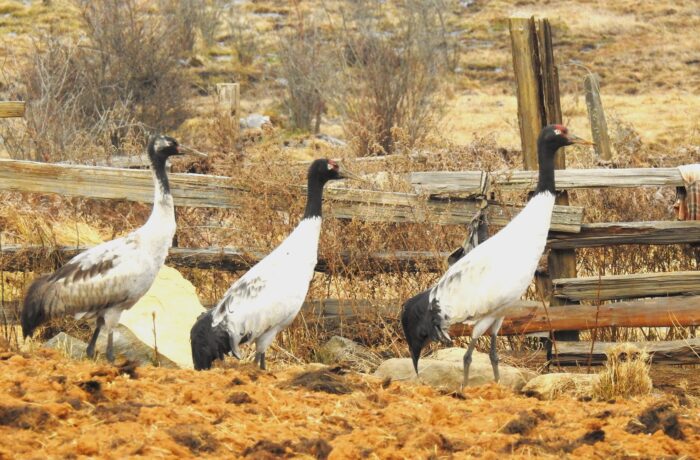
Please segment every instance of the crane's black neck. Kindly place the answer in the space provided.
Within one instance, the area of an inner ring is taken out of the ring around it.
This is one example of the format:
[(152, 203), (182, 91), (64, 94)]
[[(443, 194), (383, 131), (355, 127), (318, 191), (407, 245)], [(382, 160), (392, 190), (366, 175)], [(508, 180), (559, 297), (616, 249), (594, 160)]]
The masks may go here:
[(170, 193), (169, 183), (166, 170), (166, 158), (161, 156), (155, 155), (151, 155), (151, 166), (157, 182), (161, 189), (164, 195), (169, 195)]
[(307, 202), (305, 212), (303, 218), (317, 217), (322, 217), (322, 202), (323, 188), (325, 184), (318, 176), (318, 174), (311, 173), (308, 178), (307, 191)]
[(555, 195), (555, 184), (554, 161), (556, 151), (559, 147), (553, 146), (549, 143), (539, 140), (538, 143), (538, 152), (539, 174), (537, 186), (535, 190), (535, 194), (545, 192), (549, 192)]

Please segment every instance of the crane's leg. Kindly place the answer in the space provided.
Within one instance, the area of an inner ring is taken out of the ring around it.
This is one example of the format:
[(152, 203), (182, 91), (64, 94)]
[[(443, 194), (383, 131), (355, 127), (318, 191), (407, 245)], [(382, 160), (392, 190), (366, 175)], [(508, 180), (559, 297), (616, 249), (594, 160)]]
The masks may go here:
[(472, 337), (467, 350), (463, 358), (463, 380), (462, 389), (468, 385), (469, 375), (469, 369), (472, 362), (472, 355), (476, 342), (476, 338)]
[(110, 330), (108, 334), (106, 353), (106, 356), (109, 362), (112, 363), (114, 362), (114, 358), (113, 339), (113, 331)]
[(257, 352), (256, 350), (255, 357), (255, 362), (262, 370), (266, 370), (265, 357), (265, 352)]
[(266, 348), (267, 349), (274, 339), (279, 329), (275, 327), (264, 332), (261, 336), (257, 338), (255, 342), (256, 346), (256, 361), (259, 365), (262, 370), (266, 370), (265, 357)]
[(496, 347), (497, 343), (497, 335), (503, 322), (504, 318), (502, 317), (496, 319), (491, 326), (491, 335), (490, 350), (489, 355), (493, 370), (495, 382), (499, 382), (500, 379), (498, 363), (499, 365), (499, 360)]
[(491, 337), (490, 350), (489, 355), (493, 370), (495, 382), (499, 382), (500, 377), (499, 374), (499, 370), (498, 366), (499, 360), (496, 347), (497, 339), (497, 333), (492, 331)]
[(95, 348), (96, 342), (102, 327), (104, 324), (104, 318), (100, 316), (96, 320), (96, 324), (94, 332), (89, 342), (86, 352), (87, 356), (91, 359), (94, 359), (95, 355)]

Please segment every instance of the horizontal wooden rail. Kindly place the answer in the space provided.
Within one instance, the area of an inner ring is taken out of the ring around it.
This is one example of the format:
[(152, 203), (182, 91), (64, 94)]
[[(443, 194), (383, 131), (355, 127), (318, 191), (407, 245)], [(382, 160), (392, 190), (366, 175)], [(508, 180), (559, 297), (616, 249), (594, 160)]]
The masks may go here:
[(596, 247), (621, 244), (671, 244), (694, 243), (700, 242), (700, 221), (649, 221), (647, 222), (627, 222), (582, 224), (580, 233), (572, 234), (551, 233), (548, 242), (548, 247), (555, 249), (571, 249), (589, 247)]
[[(425, 251), (388, 251), (355, 257), (350, 252), (339, 255), (345, 271), (351, 272), (398, 271), (415, 271), (419, 266), (422, 271), (439, 272), (445, 269), (448, 253), (436, 253)], [(180, 268), (215, 269), (234, 272), (248, 269), (268, 254), (254, 250), (244, 250), (232, 248), (171, 248), (165, 264)], [(88, 248), (5, 245), (0, 250), (0, 270), (13, 272), (34, 270), (37, 266), (45, 270), (54, 270), (73, 257)], [(331, 264), (326, 260), (320, 258), (315, 270), (319, 272), (332, 272)]]
[[(545, 310), (540, 302), (520, 301), (514, 308), (510, 309), (500, 331), (500, 335), (515, 335), (538, 332), (566, 330), (584, 330), (599, 327), (645, 327), (700, 326), (700, 296), (679, 296), (666, 298), (626, 301), (604, 304), (599, 307), (588, 305), (570, 305), (551, 307)], [(449, 330), (453, 336), (462, 336), (471, 334), (471, 325), (456, 325)]]
[[(0, 190), (25, 192), (54, 193), (63, 195), (107, 199), (122, 199), (132, 201), (151, 203), (153, 199), (153, 180), (150, 171), (77, 165), (57, 164), (10, 160), (0, 160)], [(174, 200), (179, 206), (202, 207), (218, 207), (227, 208), (238, 207), (240, 203), (240, 189), (233, 185), (229, 177), (189, 174), (171, 174), (169, 177)]]
[[(652, 364), (679, 365), (700, 363), (700, 338), (669, 341), (643, 342), (633, 342), (638, 348), (647, 350), (650, 355)], [(596, 342), (593, 347), (593, 352), (591, 356), (591, 342), (557, 342), (557, 352), (552, 361), (553, 365), (568, 366), (587, 366), (590, 359), (591, 365), (603, 365), (607, 359), (605, 352), (612, 347), (619, 344), (611, 342)]]
[[(486, 179), (473, 171), (453, 172), (438, 171), (434, 172), (413, 172), (409, 176), (412, 186), (421, 192), (433, 195), (466, 194), (474, 194), (486, 192), (490, 189), (497, 189), (506, 191), (533, 190), (537, 182), (538, 171), (513, 171), (491, 172)], [(557, 170), (555, 176), (557, 189), (628, 187), (653, 186), (682, 186), (684, 182), (677, 168), (631, 168), (629, 169), (577, 169)]]
[(0, 118), (6, 118), (23, 117), (25, 112), (25, 102), (19, 101), (0, 101)]
[[(0, 190), (26, 192), (57, 193), (62, 195), (104, 199), (120, 199), (150, 203), (153, 198), (153, 186), (150, 172), (141, 170), (9, 160), (0, 160)], [(325, 195), (335, 203), (330, 207), (328, 215), (338, 218), (400, 223), (422, 223), (429, 222), (459, 225), (469, 223), (477, 209), (478, 203), (470, 200), (454, 202), (439, 200), (428, 200), (418, 194), (338, 188), (329, 188)], [(169, 174), (171, 187), (176, 206), (231, 208), (240, 207), (245, 191), (235, 186), (229, 177), (189, 174)], [(551, 227), (553, 231), (568, 232), (579, 232), (584, 209), (578, 207), (556, 206), (553, 213)], [(493, 225), (505, 225), (522, 207), (493, 203), (486, 210)], [(303, 193), (303, 187), (298, 187), (299, 193)]]
[(588, 301), (667, 296), (687, 294), (700, 294), (700, 271), (684, 271), (680, 272), (648, 273), (621, 275), (610, 275), (599, 277), (589, 277), (556, 279), (552, 280), (553, 288), (553, 295), (562, 298), (578, 301), (584, 300)]

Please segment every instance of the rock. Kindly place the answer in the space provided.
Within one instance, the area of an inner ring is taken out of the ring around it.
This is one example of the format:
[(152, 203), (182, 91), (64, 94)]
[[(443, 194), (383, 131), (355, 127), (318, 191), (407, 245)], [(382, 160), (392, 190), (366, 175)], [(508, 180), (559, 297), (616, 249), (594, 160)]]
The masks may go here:
[[(138, 339), (129, 329), (122, 325), (118, 325), (113, 332), (113, 341), (115, 357), (122, 357), (135, 362), (139, 365), (150, 365), (154, 364), (154, 350), (150, 347)], [(86, 353), (87, 345), (86, 343), (63, 332), (62, 332), (45, 342), (44, 347), (56, 349), (63, 352), (67, 356), (73, 359), (87, 359)], [(96, 345), (96, 349), (99, 356), (104, 357), (107, 341), (107, 335), (103, 333), (98, 338)], [(178, 367), (175, 363), (159, 353), (158, 361), (161, 367), (174, 368)]]
[(317, 351), (317, 357), (321, 363), (328, 364), (341, 364), (356, 371), (366, 373), (374, 371), (379, 365), (381, 361), (380, 357), (365, 347), (349, 339), (338, 336), (333, 336), (330, 340), (320, 347)]
[(270, 123), (270, 118), (271, 117), (255, 113), (249, 115), (245, 118), (241, 118), (239, 121), (240, 128), (245, 129), (260, 129), (264, 125)]
[(64, 353), (68, 357), (75, 359), (82, 359), (86, 357), (86, 351), (87, 345), (86, 343), (63, 332), (61, 332), (50, 339), (43, 344), (44, 347), (58, 350)]
[[(410, 358), (395, 358), (383, 362), (373, 375), (382, 378), (390, 377), (395, 380), (419, 382), (451, 391), (456, 391), (461, 389), (463, 378), (463, 359), (466, 349), (460, 348), (449, 348), (440, 350), (430, 357), (419, 360), (419, 374), (417, 377)], [(488, 354), (473, 351), (472, 362), (470, 369), (469, 386), (476, 386), (486, 384), (494, 381), (492, 368)], [(518, 390), (522, 388), (526, 382), (535, 376), (534, 372), (509, 366), (502, 363), (499, 365), (500, 377), (500, 384)]]
[(326, 134), (322, 133), (318, 133), (315, 137), (333, 146), (338, 147), (343, 147), (348, 146), (346, 142), (342, 140)]
[(554, 373), (537, 376), (530, 380), (521, 390), (524, 394), (546, 400), (554, 399), (565, 394), (577, 398), (583, 398), (592, 397), (593, 387), (599, 377), (597, 374)]
[[(152, 348), (156, 345), (159, 353), (183, 368), (193, 368), (192, 362), (189, 333), (198, 316), (205, 311), (196, 293), (195, 287), (176, 270), (165, 265), (160, 271), (152, 287), (134, 307), (122, 313), (120, 323), (125, 326), (142, 342)], [(153, 313), (155, 313), (155, 338), (154, 335), (154, 322)]]

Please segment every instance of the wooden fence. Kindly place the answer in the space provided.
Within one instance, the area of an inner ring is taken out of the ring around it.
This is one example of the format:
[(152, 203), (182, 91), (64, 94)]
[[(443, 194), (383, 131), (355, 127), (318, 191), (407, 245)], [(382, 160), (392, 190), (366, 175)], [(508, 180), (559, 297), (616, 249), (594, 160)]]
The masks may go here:
[[(565, 156), (561, 152), (556, 175), (557, 187), (563, 191), (554, 210), (548, 243), (550, 272), (545, 284), (551, 293), (549, 309), (540, 303), (521, 301), (503, 324), (502, 334), (516, 334), (545, 331), (574, 331), (603, 327), (700, 326), (700, 275), (696, 272), (676, 272), (576, 278), (576, 249), (624, 244), (658, 245), (700, 243), (700, 222), (641, 222), (583, 223), (583, 208), (569, 205), (566, 189), (653, 187), (677, 187), (685, 184), (676, 168), (653, 168), (565, 170)], [(551, 31), (548, 21), (514, 17), (510, 23), (514, 63), (518, 86), (519, 119), (523, 144), (524, 171), (413, 172), (404, 177), (414, 192), (405, 193), (329, 187), (325, 197), (332, 202), (328, 215), (338, 218), (396, 223), (436, 223), (446, 225), (467, 225), (492, 191), (524, 191), (533, 189), (537, 180), (535, 142), (536, 134), (546, 124), (561, 121), (557, 70), (551, 48)], [(0, 160), (0, 191), (48, 193), (99, 199), (119, 199), (149, 203), (152, 199), (152, 180), (148, 171), (115, 168)], [(176, 205), (191, 207), (238, 208), (249, 191), (237, 186), (230, 177), (171, 174), (171, 186)], [(264, 255), (241, 248), (173, 248), (167, 262), (178, 267), (214, 268), (228, 270), (245, 270)], [(367, 271), (410, 270), (419, 265), (431, 271), (442, 271), (446, 254), (405, 251), (391, 251), (365, 256)], [(0, 250), (0, 270), (29, 271), (35, 258), (55, 260), (57, 265), (84, 248), (53, 248), (4, 246)], [(489, 224), (504, 225), (523, 206), (489, 201), (486, 211)], [(348, 307), (330, 302), (322, 307), (323, 316), (351, 315), (378, 308), (376, 303), (354, 302)], [(598, 95), (592, 104), (595, 108), (596, 129), (601, 130), (602, 107)], [(19, 107), (0, 103), (0, 114), (21, 114)], [(387, 314), (396, 315), (399, 301), (382, 307)], [(453, 335), (469, 334), (469, 327), (461, 325), (452, 328)], [(326, 261), (319, 261), (318, 271), (329, 271)], [(352, 253), (342, 255), (346, 263), (352, 263)], [(683, 362), (691, 360), (685, 352)], [(589, 306), (578, 302), (595, 302)]]

